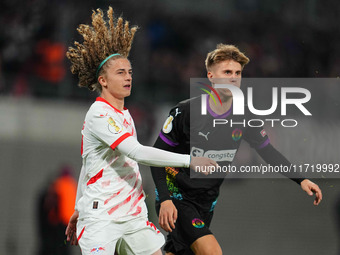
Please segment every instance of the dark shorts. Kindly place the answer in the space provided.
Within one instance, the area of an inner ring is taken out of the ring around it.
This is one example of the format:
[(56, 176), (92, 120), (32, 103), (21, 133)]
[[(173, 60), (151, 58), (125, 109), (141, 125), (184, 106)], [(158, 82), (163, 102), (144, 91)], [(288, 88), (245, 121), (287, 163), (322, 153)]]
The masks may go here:
[[(172, 232), (168, 234), (166, 242), (164, 249), (167, 252), (171, 252), (177, 255), (188, 254), (193, 254), (190, 248), (191, 244), (199, 238), (212, 233), (209, 228), (213, 216), (213, 212), (208, 211), (204, 211), (194, 204), (189, 201), (181, 200), (177, 200), (173, 199), (173, 202), (176, 207), (178, 211), (178, 216), (177, 220), (175, 224), (175, 228)], [(159, 205), (156, 205), (157, 214), (159, 211)]]

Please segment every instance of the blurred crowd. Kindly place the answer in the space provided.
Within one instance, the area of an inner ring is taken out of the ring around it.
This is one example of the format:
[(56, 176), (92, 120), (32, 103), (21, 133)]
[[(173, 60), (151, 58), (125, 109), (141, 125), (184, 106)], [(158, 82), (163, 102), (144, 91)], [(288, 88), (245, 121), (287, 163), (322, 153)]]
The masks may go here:
[(62, 165), (50, 181), (46, 183), (46, 186), (41, 189), (38, 194), (36, 216), (38, 224), (37, 226), (39, 242), (37, 253), (39, 255), (70, 255), (70, 247), (66, 243), (64, 233), (70, 218), (74, 211), (74, 207), (76, 196), (77, 183), (73, 175), (74, 170), (69, 165)]
[[(339, 24), (339, 6), (336, 1), (283, 1), (272, 2), (263, 0), (243, 1), (230, 1), (234, 3), (226, 6), (225, 15), (222, 13), (215, 17), (208, 13), (199, 14), (184, 4), (180, 7), (184, 10), (170, 11), (169, 1), (151, 1), (147, 4), (132, 4), (128, 1), (57, 1), (29, 0), (24, 2), (17, 0), (5, 0), (1, 2), (0, 30), (1, 75), (0, 85), (1, 93), (19, 96), (48, 97), (66, 99), (88, 99), (87, 93), (76, 88), (77, 79), (70, 74), (68, 61), (65, 56), (66, 49), (76, 40), (81, 40), (76, 33), (76, 26), (81, 23), (89, 23), (91, 10), (99, 7), (106, 10), (108, 5), (112, 5), (117, 15), (123, 14), (125, 18), (140, 26), (131, 56), (132, 61), (137, 63), (134, 77), (142, 83), (140, 93), (149, 95), (148, 90), (152, 89), (155, 95), (163, 95), (163, 100), (170, 100), (165, 95), (176, 97), (185, 96), (190, 77), (201, 77), (205, 75), (204, 60), (207, 52), (213, 49), (219, 42), (235, 44), (252, 59), (245, 71), (246, 77), (338, 77), (340, 73)], [(215, 2), (199, 1), (196, 3), (208, 6)]]
[[(279, 1), (257, 0), (237, 1), (205, 0), (180, 2), (167, 0), (133, 1), (112, 0), (108, 1), (53, 0), (48, 2), (43, 0), (28, 0), (24, 2), (17, 0), (3, 0), (0, 5), (0, 95), (67, 100), (92, 101), (97, 95), (77, 87), (77, 78), (69, 72), (69, 62), (65, 56), (66, 49), (76, 40), (81, 40), (75, 29), (81, 23), (89, 23), (91, 10), (98, 8), (105, 10), (111, 5), (117, 15), (121, 15), (140, 27), (130, 55), (134, 70), (134, 85), (132, 99), (127, 101), (127, 106), (142, 102), (147, 110), (140, 109), (141, 119), (149, 113), (146, 111), (160, 102), (174, 103), (189, 96), (190, 77), (205, 77), (204, 61), (207, 53), (215, 48), (217, 43), (236, 44), (251, 60), (244, 72), (244, 77), (328, 77), (335, 78), (340, 76), (340, 64), (339, 5), (336, 0), (318, 1)], [(322, 90), (320, 96), (332, 95), (332, 91)]]
[[(1, 0), (0, 5), (0, 96), (82, 102), (90, 104), (98, 94), (77, 87), (77, 79), (70, 71), (70, 64), (65, 55), (67, 49), (75, 40), (82, 41), (76, 30), (78, 24), (90, 22), (91, 11), (97, 8), (105, 10), (110, 6), (114, 8), (116, 15), (123, 15), (131, 24), (139, 26), (130, 55), (134, 71), (133, 95), (125, 101), (133, 116), (139, 135), (139, 140), (143, 145), (150, 140), (157, 117), (163, 119), (167, 116), (155, 116), (155, 106), (165, 103), (171, 105), (189, 97), (190, 78), (206, 77), (204, 61), (208, 52), (214, 49), (218, 43), (235, 44), (251, 59), (244, 71), (243, 77), (267, 77), (340, 78), (340, 6), (337, 0), (308, 0), (304, 1), (284, 0), (273, 1), (267, 0), (188, 0), (184, 1), (160, 0), (137, 1), (131, 0), (49, 0)], [(39, 232), (42, 244), (37, 254), (47, 254), (52, 249), (67, 255), (67, 248), (64, 244), (64, 230), (71, 210), (64, 205), (75, 203), (65, 199), (65, 184), (75, 194), (75, 183), (67, 168), (62, 168), (59, 175), (50, 182), (39, 194), (37, 215), (39, 222)], [(322, 112), (326, 112), (332, 102), (338, 102), (339, 89), (332, 86), (325, 86), (313, 95), (318, 109)], [(335, 109), (331, 112), (339, 119), (340, 112)], [(59, 233), (59, 236), (47, 236), (51, 232)], [(338, 202), (336, 211), (340, 211)], [(335, 215), (339, 220), (339, 212)]]

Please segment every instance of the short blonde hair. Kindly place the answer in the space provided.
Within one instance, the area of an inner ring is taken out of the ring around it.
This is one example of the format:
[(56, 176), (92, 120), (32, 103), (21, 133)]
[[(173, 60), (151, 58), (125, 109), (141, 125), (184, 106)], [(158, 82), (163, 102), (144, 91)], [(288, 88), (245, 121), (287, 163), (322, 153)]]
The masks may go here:
[(232, 45), (222, 44), (218, 44), (216, 49), (208, 53), (205, 62), (206, 67), (207, 71), (210, 71), (211, 67), (216, 64), (226, 60), (233, 60), (241, 64), (242, 70), (246, 64), (250, 61), (249, 58), (244, 55), (236, 46)]

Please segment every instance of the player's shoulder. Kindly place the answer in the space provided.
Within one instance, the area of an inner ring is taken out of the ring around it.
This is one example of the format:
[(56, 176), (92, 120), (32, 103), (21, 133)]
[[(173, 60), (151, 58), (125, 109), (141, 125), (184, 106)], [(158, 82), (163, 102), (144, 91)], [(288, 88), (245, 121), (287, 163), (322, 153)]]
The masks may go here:
[(96, 102), (93, 102), (88, 111), (86, 115), (86, 118), (107, 117), (119, 117), (119, 111), (115, 109), (109, 105), (104, 102), (98, 101), (94, 101)]
[(191, 98), (181, 101), (175, 106), (171, 109), (174, 110), (177, 108), (181, 109), (182, 110), (190, 112), (188, 111), (190, 111), (190, 107), (194, 106), (192, 105), (200, 104), (200, 97), (195, 97)]

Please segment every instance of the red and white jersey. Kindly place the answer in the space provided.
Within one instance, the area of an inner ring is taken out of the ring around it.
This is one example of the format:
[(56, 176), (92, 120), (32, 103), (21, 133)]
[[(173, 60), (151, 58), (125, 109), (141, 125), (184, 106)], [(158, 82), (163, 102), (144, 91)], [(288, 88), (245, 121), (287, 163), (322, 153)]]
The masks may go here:
[(82, 133), (82, 145), (81, 150), (83, 162), (79, 181), (76, 208), (79, 212), (79, 219), (90, 217), (118, 221), (126, 221), (139, 216), (143, 217), (147, 216), (147, 209), (144, 200), (145, 197), (142, 185), (142, 180), (137, 162), (120, 153), (116, 148), (122, 141), (128, 137), (133, 136), (137, 138), (134, 123), (130, 114), (127, 109), (120, 111), (108, 103), (105, 99), (99, 97), (92, 105), (86, 115)]

